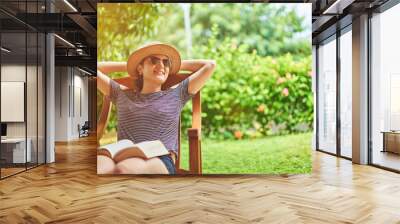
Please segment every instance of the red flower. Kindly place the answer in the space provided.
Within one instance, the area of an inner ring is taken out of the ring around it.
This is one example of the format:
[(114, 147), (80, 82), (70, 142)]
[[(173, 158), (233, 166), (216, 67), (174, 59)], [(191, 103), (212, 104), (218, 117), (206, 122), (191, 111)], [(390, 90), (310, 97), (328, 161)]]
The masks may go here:
[(286, 81), (285, 78), (281, 77), (280, 76), (277, 80), (277, 84), (280, 84), (285, 82)]
[(236, 139), (240, 139), (244, 136), (243, 135), (241, 131), (236, 131), (235, 130), (234, 135)]
[(258, 106), (257, 111), (258, 112), (264, 112), (265, 110), (265, 106), (266, 105), (262, 104)]
[(285, 87), (282, 91), (282, 93), (284, 96), (288, 96), (289, 94), (289, 90), (286, 88)]

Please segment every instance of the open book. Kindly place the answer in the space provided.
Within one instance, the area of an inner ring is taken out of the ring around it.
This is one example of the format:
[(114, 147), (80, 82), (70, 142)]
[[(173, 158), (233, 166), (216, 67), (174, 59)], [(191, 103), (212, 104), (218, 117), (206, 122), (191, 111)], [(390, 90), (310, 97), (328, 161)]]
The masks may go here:
[(147, 141), (136, 144), (129, 140), (125, 139), (114, 143), (102, 146), (98, 150), (98, 155), (102, 155), (107, 156), (111, 158), (116, 162), (122, 161), (122, 160), (133, 157), (139, 157), (145, 159), (149, 159), (155, 157), (169, 154), (169, 151), (165, 147), (162, 142), (158, 140), (152, 141)]

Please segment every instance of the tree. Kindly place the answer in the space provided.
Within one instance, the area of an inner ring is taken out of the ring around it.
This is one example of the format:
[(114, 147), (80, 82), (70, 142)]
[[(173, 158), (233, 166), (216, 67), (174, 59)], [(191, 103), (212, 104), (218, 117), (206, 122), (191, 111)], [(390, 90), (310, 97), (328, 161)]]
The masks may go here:
[[(126, 61), (131, 52), (150, 38), (157, 32), (157, 22), (159, 19), (160, 11), (163, 6), (159, 4), (129, 4), (115, 3), (111, 4), (105, 3), (98, 3), (98, 31), (97, 35), (98, 55), (98, 61)], [(113, 106), (108, 124), (107, 131), (111, 130), (115, 128), (117, 122), (115, 109)], [(102, 106), (102, 96), (98, 90), (97, 95), (97, 105), (98, 111)], [(117, 73), (110, 76), (114, 77), (118, 77), (126, 75), (126, 73)]]
[[(290, 52), (293, 48), (293, 40), (296, 34), (304, 31), (302, 18), (297, 15), (295, 11), (291, 10), (284, 6), (279, 6), (271, 4), (256, 4), (210, 4), (208, 8), (204, 5), (193, 5), (192, 10), (192, 24), (195, 24), (193, 30), (194, 36), (199, 38), (194, 43), (205, 43), (206, 38), (211, 36), (211, 28), (213, 24), (217, 24), (220, 30), (220, 34), (217, 38), (222, 41), (225, 37), (230, 37), (237, 40), (238, 44), (246, 44), (250, 46), (249, 51), (256, 49), (258, 54), (262, 56), (271, 55), (279, 55)], [(289, 48), (285, 47), (289, 42), (292, 46)]]
[(105, 3), (101, 4), (99, 2), (98, 9), (98, 32), (97, 36), (98, 46), (98, 60), (105, 61), (103, 60), (123, 61), (127, 60), (129, 54), (141, 44), (157, 32), (157, 22), (159, 19), (159, 12), (163, 5), (157, 4), (129, 4), (117, 3), (109, 4)]
[[(297, 38), (298, 34), (304, 32), (305, 28), (303, 22), (304, 18), (300, 17), (294, 10), (290, 9), (283, 5), (278, 6), (273, 4), (223, 4), (211, 3), (209, 4), (192, 4), (190, 14), (191, 18), (192, 37), (194, 45), (207, 45), (207, 40), (212, 36), (212, 25), (218, 25), (220, 32), (217, 39), (220, 43), (227, 37), (235, 39), (238, 45), (245, 44), (249, 45), (249, 51), (251, 52), (255, 49), (260, 56), (276, 56), (288, 53), (296, 55), (307, 56), (311, 54), (310, 40), (306, 38)], [(185, 49), (186, 44), (185, 39), (184, 20), (182, 11), (177, 5), (168, 5), (160, 20), (163, 25), (156, 36), (161, 39), (169, 41), (181, 49)], [(186, 56), (184, 51), (182, 56)]]

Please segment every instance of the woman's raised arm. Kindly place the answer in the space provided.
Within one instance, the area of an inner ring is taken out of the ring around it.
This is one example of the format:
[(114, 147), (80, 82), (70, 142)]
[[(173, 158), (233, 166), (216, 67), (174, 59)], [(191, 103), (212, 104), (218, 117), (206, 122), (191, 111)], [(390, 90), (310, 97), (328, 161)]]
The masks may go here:
[(180, 69), (182, 70), (194, 72), (189, 78), (189, 82), (188, 91), (191, 95), (196, 93), (204, 86), (206, 82), (211, 76), (215, 68), (216, 64), (215, 60), (183, 60)]
[(97, 88), (105, 95), (110, 95), (110, 77), (107, 75), (113, 72), (126, 72), (127, 70), (127, 63), (125, 62), (98, 62), (97, 69)]

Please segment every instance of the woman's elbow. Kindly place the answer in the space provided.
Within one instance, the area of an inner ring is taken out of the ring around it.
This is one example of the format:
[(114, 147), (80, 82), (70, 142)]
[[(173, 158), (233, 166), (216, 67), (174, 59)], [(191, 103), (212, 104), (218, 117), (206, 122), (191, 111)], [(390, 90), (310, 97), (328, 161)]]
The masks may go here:
[(208, 63), (207, 64), (210, 69), (214, 70), (217, 64), (215, 60), (208, 60)]

